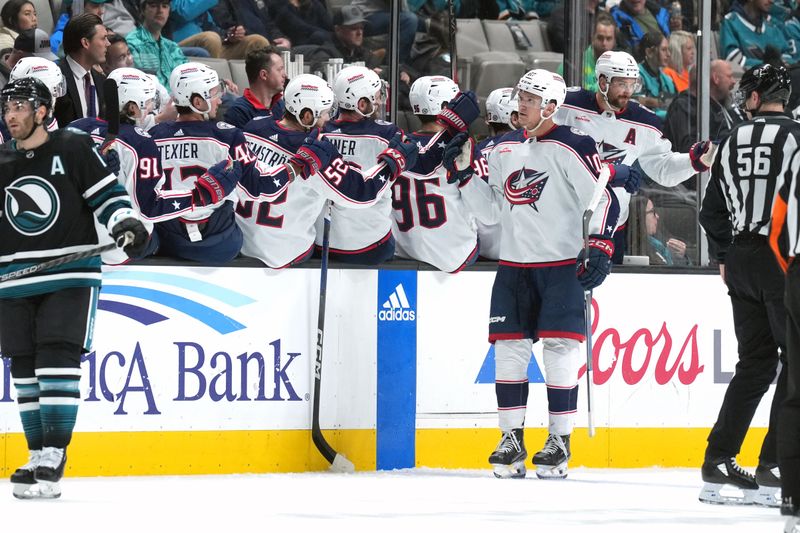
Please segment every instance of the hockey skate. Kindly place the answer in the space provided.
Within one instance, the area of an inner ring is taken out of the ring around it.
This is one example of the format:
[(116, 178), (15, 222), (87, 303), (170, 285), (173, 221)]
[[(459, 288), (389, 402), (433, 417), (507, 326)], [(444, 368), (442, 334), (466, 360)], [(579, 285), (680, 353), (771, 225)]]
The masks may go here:
[[(746, 471), (737, 464), (735, 458), (731, 457), (711, 461), (707, 460), (703, 463), (701, 470), (702, 478), (705, 484), (699, 496), (701, 502), (713, 504), (731, 504), (748, 505), (753, 503), (759, 487), (755, 480), (755, 476)], [(727, 489), (724, 494), (723, 489)], [(727, 490), (731, 489), (733, 493)]]
[(493, 465), (495, 478), (524, 478), (526, 474), (525, 460), (527, 457), (527, 452), (524, 444), (523, 435), (523, 428), (517, 428), (508, 432), (504, 432), (500, 442), (495, 450), (489, 457), (489, 463)]
[(781, 506), (780, 496), (778, 493), (781, 487), (780, 473), (777, 465), (771, 467), (759, 465), (756, 470), (755, 477), (757, 483), (759, 487), (754, 499), (754, 505), (777, 508)]
[(787, 521), (784, 528), (784, 533), (800, 533), (800, 506), (793, 502), (791, 496), (783, 499), (781, 507), (781, 514), (788, 517)]
[(39, 463), (35, 470), (34, 475), (35, 479), (38, 484), (39, 498), (53, 499), (61, 497), (60, 480), (63, 476), (66, 459), (65, 449), (52, 447), (44, 447), (41, 453)]
[(34, 477), (35, 470), (39, 463), (41, 450), (29, 450), (29, 461), (24, 465), (18, 468), (11, 476), (10, 480), (12, 484), (14, 497), (21, 499), (30, 499), (38, 497), (38, 490), (37, 483)]
[(547, 439), (543, 449), (535, 454), (532, 459), (533, 464), (537, 467), (536, 473), (538, 478), (543, 479), (562, 479), (567, 478), (568, 462), (571, 457), (570, 446), (570, 435), (563, 436), (550, 434)]

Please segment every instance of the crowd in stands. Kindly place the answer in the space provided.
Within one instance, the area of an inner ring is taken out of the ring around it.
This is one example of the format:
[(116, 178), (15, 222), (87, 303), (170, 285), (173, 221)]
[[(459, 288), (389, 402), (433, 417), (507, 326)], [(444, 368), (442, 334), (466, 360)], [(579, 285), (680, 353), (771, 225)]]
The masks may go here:
[[(61, 127), (81, 117), (102, 116), (105, 104), (101, 89), (105, 77), (118, 68), (134, 67), (156, 78), (160, 104), (147, 120), (148, 128), (179, 116), (169, 92), (171, 73), (179, 66), (193, 60), (244, 60), (248, 86), (238, 87), (230, 80), (223, 80), (227, 88), (218, 117), (241, 129), (256, 116), (281, 116), (285, 110), (281, 92), (287, 82), (282, 50), (304, 55), (307, 71), (322, 73), (328, 60), (342, 57), (345, 64), (359, 62), (388, 81), (390, 6), (389, 0), (217, 0), (62, 0), (59, 13), (53, 13), (52, 35), (37, 26), (36, 4), (28, 0), (0, 0), (0, 87), (8, 81), (10, 71), (22, 57), (39, 57), (57, 62), (65, 80), (65, 94), (57, 100), (53, 116)], [(685, 152), (698, 139), (696, 113), (698, 107), (696, 71), (699, 0), (585, 0), (585, 10), (590, 22), (580, 83), (586, 89), (596, 91), (595, 61), (604, 51), (621, 50), (631, 53), (639, 63), (642, 84), (635, 98), (663, 120), (663, 131), (676, 151)], [(711, 139), (721, 139), (742, 117), (730, 100), (738, 75), (750, 66), (765, 62), (788, 65), (794, 81), (800, 82), (800, 25), (800, 6), (797, 0), (713, 0), (712, 11), (716, 55), (711, 68)], [(423, 76), (451, 74), (447, 0), (403, 0), (399, 26), (400, 108), (410, 110), (408, 95), (414, 81)], [(563, 54), (565, 38), (564, 0), (455, 0), (457, 18), (505, 21), (510, 27), (517, 21), (538, 21), (546, 31), (549, 51)], [(656, 187), (642, 208), (645, 213), (649, 204), (669, 203), (671, 197)], [(663, 216), (657, 231), (663, 232), (686, 224), (671, 224), (668, 216)], [(691, 182), (681, 189), (691, 203), (697, 192)], [(675, 260), (673, 249), (665, 264), (690, 264), (692, 260)], [(516, 79), (498, 79), (493, 87), (512, 86)], [(692, 233), (679, 235), (692, 248), (696, 240)], [(800, 105), (800, 90), (796, 90), (789, 107)]]

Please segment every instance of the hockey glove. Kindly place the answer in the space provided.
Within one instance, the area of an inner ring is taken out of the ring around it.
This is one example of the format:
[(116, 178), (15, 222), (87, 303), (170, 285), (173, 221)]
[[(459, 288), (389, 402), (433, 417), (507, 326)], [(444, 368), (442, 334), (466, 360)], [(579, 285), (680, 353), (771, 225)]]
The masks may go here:
[(592, 290), (602, 284), (607, 275), (610, 273), (612, 264), (611, 260), (614, 250), (614, 245), (612, 240), (608, 239), (601, 235), (590, 235), (588, 241), (588, 256), (585, 254), (586, 250), (581, 248), (577, 260), (577, 277), (579, 282), (586, 291)]
[(141, 256), (145, 252), (150, 236), (146, 228), (141, 221), (137, 213), (132, 209), (120, 209), (113, 214), (108, 224), (111, 236), (118, 245), (122, 245), (125, 242), (126, 236), (131, 240), (122, 248), (129, 258), (136, 258)]
[(634, 167), (621, 164), (617, 164), (608, 166), (611, 172), (611, 177), (609, 182), (612, 187), (623, 187), (628, 193), (633, 194), (638, 191), (641, 181), (641, 173)]
[(216, 204), (222, 201), (233, 191), (240, 180), (242, 175), (242, 166), (239, 161), (231, 160), (225, 160), (215, 164), (196, 180), (195, 187), (192, 191), (192, 199), (194, 207), (201, 207)]
[(713, 143), (710, 141), (704, 141), (693, 144), (689, 151), (690, 160), (693, 168), (698, 172), (703, 172), (708, 170), (712, 164), (717, 150), (717, 144)]
[(474, 152), (474, 141), (466, 132), (462, 132), (453, 137), (446, 146), (443, 153), (443, 165), (447, 171), (447, 182), (450, 184), (457, 183), (461, 185), (469, 181), (473, 174)]
[(289, 162), (300, 168), (303, 179), (306, 179), (312, 175), (329, 166), (334, 159), (341, 157), (341, 155), (335, 146), (329, 141), (323, 138), (319, 139), (312, 135), (309, 135), (293, 157), (290, 158)]
[(112, 174), (118, 175), (121, 169), (121, 165), (119, 155), (117, 151), (113, 149), (110, 149), (103, 154), (103, 158), (107, 167)]
[(392, 179), (396, 179), (404, 169), (413, 167), (416, 163), (418, 152), (418, 147), (416, 143), (411, 141), (404, 141), (402, 132), (397, 132), (391, 140), (388, 147), (377, 156), (378, 162), (384, 162), (390, 170), (392, 174)]
[(465, 132), (471, 123), (480, 116), (480, 111), (476, 95), (471, 91), (458, 93), (437, 116), (438, 122), (447, 127), (454, 133)]

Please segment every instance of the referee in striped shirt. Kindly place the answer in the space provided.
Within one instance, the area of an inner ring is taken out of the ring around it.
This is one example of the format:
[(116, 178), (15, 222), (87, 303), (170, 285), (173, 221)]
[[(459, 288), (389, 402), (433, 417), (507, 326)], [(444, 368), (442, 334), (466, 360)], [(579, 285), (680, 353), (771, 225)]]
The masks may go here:
[[(784, 113), (791, 91), (790, 77), (784, 68), (766, 64), (750, 68), (742, 77), (735, 102), (751, 119), (736, 126), (720, 148), (701, 207), (700, 222), (708, 237), (710, 248), (720, 265), (720, 273), (727, 286), (732, 305), (739, 360), (725, 395), (718, 418), (709, 436), (702, 471), (704, 481), (711, 485), (729, 484), (743, 490), (744, 502), (756, 497), (759, 503), (777, 506), (775, 493), (780, 485), (777, 448), (779, 411), (786, 392), (786, 311), (784, 305), (784, 276), (770, 248), (768, 239), (773, 200), (782, 184), (793, 154), (800, 146), (800, 124)], [(778, 380), (772, 404), (768, 432), (763, 442), (755, 477), (742, 469), (735, 462), (757, 406), (776, 375), (779, 358), (784, 364)], [(712, 503), (727, 503), (713, 500), (718, 494), (705, 494), (705, 488), (700, 500)]]

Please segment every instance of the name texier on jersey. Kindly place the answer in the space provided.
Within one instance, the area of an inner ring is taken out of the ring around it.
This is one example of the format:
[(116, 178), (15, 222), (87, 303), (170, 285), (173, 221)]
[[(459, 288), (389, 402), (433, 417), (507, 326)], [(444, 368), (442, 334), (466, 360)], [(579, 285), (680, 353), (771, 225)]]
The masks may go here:
[[(558, 110), (554, 119), (556, 123), (574, 127), (586, 133), (593, 138), (602, 162), (609, 164), (619, 163), (630, 165), (637, 161), (647, 176), (657, 183), (667, 187), (674, 186), (688, 179), (695, 174), (689, 155), (673, 152), (671, 142), (663, 136), (661, 120), (653, 113), (631, 100), (622, 112), (616, 113), (601, 109), (593, 92), (571, 86), (568, 90), (565, 102)], [(630, 195), (624, 188), (618, 187), (612, 189), (617, 196), (620, 206), (619, 224), (623, 224), (628, 218)]]
[[(522, 129), (508, 133), (498, 141), (489, 158), (489, 182), (499, 202), (502, 231), (500, 253), (500, 262), (511, 266), (524, 267), (555, 266), (572, 263), (583, 246), (582, 223), (583, 213), (594, 195), (601, 165), (593, 140), (578, 130), (564, 126), (556, 126), (540, 137), (529, 137), (526, 130)], [(589, 223), (589, 232), (611, 238), (616, 227), (619, 211), (617, 200), (608, 185)]]

